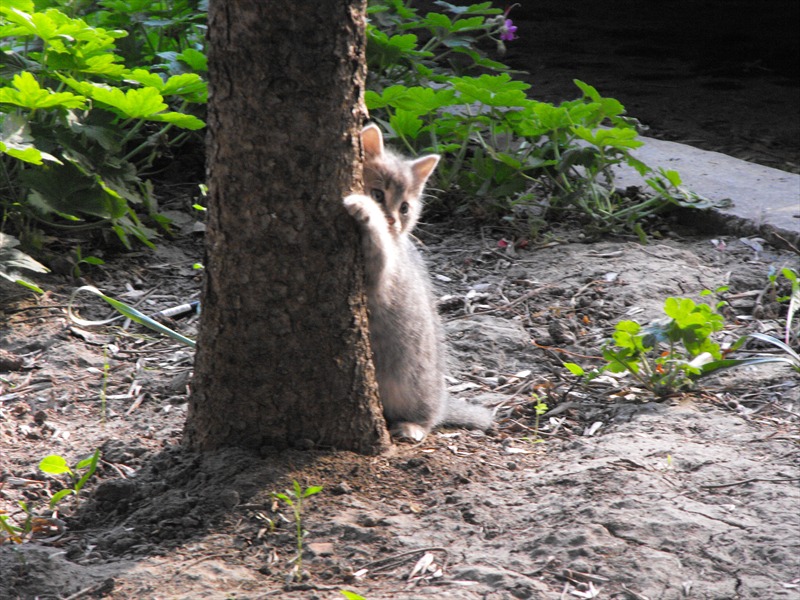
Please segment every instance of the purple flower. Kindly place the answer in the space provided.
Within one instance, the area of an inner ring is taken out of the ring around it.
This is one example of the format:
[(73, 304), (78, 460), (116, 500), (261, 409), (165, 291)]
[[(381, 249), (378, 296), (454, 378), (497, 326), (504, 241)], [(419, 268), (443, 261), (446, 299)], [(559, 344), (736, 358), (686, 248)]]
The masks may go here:
[(518, 28), (513, 23), (512, 19), (506, 19), (502, 28), (500, 36), (500, 39), (504, 41), (511, 41), (517, 38), (515, 34)]

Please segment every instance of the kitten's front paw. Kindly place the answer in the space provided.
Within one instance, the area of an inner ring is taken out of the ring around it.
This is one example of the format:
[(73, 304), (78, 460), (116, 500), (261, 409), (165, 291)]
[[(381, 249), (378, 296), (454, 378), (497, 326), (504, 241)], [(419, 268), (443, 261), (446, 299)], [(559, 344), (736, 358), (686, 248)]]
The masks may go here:
[(345, 197), (343, 202), (345, 207), (349, 214), (359, 222), (365, 224), (370, 221), (370, 205), (371, 199), (363, 195), (355, 194)]

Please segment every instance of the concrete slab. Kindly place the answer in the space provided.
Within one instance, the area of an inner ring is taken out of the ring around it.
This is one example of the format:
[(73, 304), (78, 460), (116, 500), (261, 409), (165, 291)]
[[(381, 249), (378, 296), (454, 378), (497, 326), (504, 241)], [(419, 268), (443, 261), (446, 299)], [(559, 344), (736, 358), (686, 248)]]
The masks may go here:
[[(800, 175), (787, 172), (734, 158), (720, 153), (702, 150), (678, 143), (642, 137), (645, 145), (634, 152), (634, 156), (655, 169), (662, 167), (679, 171), (685, 187), (711, 200), (730, 199), (733, 204), (730, 208), (712, 210), (711, 219), (723, 224), (730, 229), (747, 234), (758, 234), (772, 242), (782, 240), (797, 248), (800, 244)], [(626, 166), (616, 169), (616, 183), (617, 187), (645, 186), (644, 179), (634, 170)]]

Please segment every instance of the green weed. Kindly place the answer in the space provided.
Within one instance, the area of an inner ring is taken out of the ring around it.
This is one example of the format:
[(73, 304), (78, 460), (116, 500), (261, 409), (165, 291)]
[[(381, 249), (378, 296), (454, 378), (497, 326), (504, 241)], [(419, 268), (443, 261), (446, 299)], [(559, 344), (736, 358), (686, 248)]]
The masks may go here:
[[(628, 372), (638, 384), (658, 396), (663, 397), (694, 386), (698, 379), (721, 370), (741, 366), (752, 366), (770, 363), (784, 363), (800, 373), (800, 355), (786, 343), (772, 336), (760, 333), (752, 333), (742, 336), (724, 350), (711, 336), (724, 328), (724, 320), (718, 310), (727, 304), (723, 299), (713, 306), (703, 303), (698, 304), (689, 298), (666, 298), (664, 311), (668, 317), (643, 327), (636, 321), (627, 320), (617, 323), (610, 343), (603, 346), (602, 355), (606, 363), (599, 368), (587, 371), (575, 363), (563, 364), (571, 373), (591, 381), (606, 372), (620, 374)], [(781, 355), (763, 353), (747, 358), (730, 358), (731, 354), (741, 349), (749, 339), (755, 339), (771, 344), (782, 351)], [(718, 295), (727, 291), (727, 286), (714, 290)], [(702, 295), (707, 296), (715, 292), (705, 290)]]
[(110, 226), (127, 247), (132, 237), (152, 247), (153, 230), (142, 224), (136, 209), (149, 211), (154, 221), (166, 226), (166, 221), (157, 215), (151, 184), (141, 175), (159, 156), (183, 138), (170, 133), (175, 128), (191, 132), (205, 126), (201, 119), (185, 111), (190, 104), (204, 104), (207, 97), (206, 83), (197, 72), (158, 73), (158, 67), (136, 64), (127, 66), (118, 51), (117, 42), (129, 35), (127, 31), (96, 26), (79, 17), (70, 16), (60, 8), (37, 8), (31, 0), (14, 0), (0, 5), (0, 46), (4, 67), (0, 76), (0, 158), (4, 179), (1, 183), (3, 216), (16, 222), (17, 229), (24, 232), (34, 221), (56, 228), (73, 230), (102, 225)]
[[(18, 505), (21, 511), (22, 517), (12, 515), (0, 509), (0, 545), (8, 542), (17, 543), (22, 543), (32, 536), (43, 536), (58, 530), (57, 520), (53, 517), (48, 517), (37, 515), (38, 510), (24, 501), (18, 501)], [(39, 470), (50, 475), (67, 475), (70, 481), (70, 485), (52, 495), (49, 501), (49, 510), (54, 510), (61, 501), (68, 496), (73, 495), (77, 496), (82, 489), (95, 472), (100, 458), (99, 448), (90, 457), (80, 461), (71, 467), (67, 463), (65, 459), (58, 455), (50, 455), (41, 460), (38, 466)]]
[(564, 364), (572, 373), (593, 379), (604, 372), (615, 373), (629, 373), (639, 385), (659, 396), (665, 396), (692, 385), (697, 378), (714, 370), (722, 359), (722, 349), (710, 336), (724, 327), (723, 317), (706, 303), (697, 304), (692, 299), (671, 297), (666, 299), (663, 310), (668, 317), (644, 327), (635, 321), (625, 320), (617, 324), (610, 343), (603, 348), (602, 355), (607, 364), (589, 373), (574, 363)]
[(303, 547), (303, 543), (306, 533), (303, 529), (302, 524), (302, 515), (303, 501), (307, 498), (316, 494), (322, 491), (322, 486), (310, 486), (303, 490), (297, 481), (293, 479), (293, 490), (287, 490), (283, 493), (275, 492), (272, 494), (274, 498), (283, 502), (293, 510), (296, 532), (296, 542), (297, 554), (294, 560), (294, 566), (292, 571), (294, 579), (300, 581), (303, 576), (302, 561)]
[(541, 442), (543, 441), (540, 436), (540, 419), (549, 409), (548, 405), (536, 394), (534, 392), (531, 396), (531, 401), (535, 403), (533, 407), (535, 412), (534, 426), (534, 430), (532, 435), (526, 438), (533, 442)]
[(81, 267), (81, 265), (97, 266), (104, 265), (106, 261), (94, 256), (84, 256), (80, 245), (78, 245), (73, 252), (73, 261), (74, 265), (72, 271), (72, 275), (74, 279), (79, 279), (83, 274)]
[[(371, 116), (385, 127), (391, 136), (412, 153), (436, 152), (449, 155), (438, 170), (437, 185), (459, 199), (461, 211), (470, 205), (479, 212), (498, 211), (509, 222), (528, 217), (534, 204), (556, 218), (566, 212), (580, 212), (594, 231), (634, 230), (643, 239), (642, 219), (675, 206), (708, 207), (710, 203), (684, 188), (677, 171), (654, 169), (637, 160), (632, 152), (641, 145), (634, 120), (626, 116), (621, 102), (604, 97), (592, 86), (575, 79), (581, 98), (556, 105), (537, 101), (528, 96), (529, 84), (512, 78), (507, 66), (487, 57), (478, 41), (495, 40), (501, 53), (506, 35), (508, 11), (502, 14), (488, 2), (461, 7), (437, 1), (447, 14), (428, 13), (423, 16), (401, 0), (376, 0), (370, 3), (368, 36), (369, 88), (365, 97)], [(645, 176), (650, 193), (634, 199), (619, 195), (613, 185), (613, 167), (626, 164)]]
[(65, 474), (70, 478), (71, 486), (61, 490), (52, 496), (49, 503), (50, 508), (54, 508), (61, 500), (70, 495), (78, 495), (80, 491), (95, 472), (100, 458), (100, 450), (97, 448), (91, 457), (80, 461), (72, 467), (69, 466), (64, 458), (58, 455), (50, 455), (44, 458), (39, 464), (39, 469), (43, 472), (52, 475), (60, 475)]

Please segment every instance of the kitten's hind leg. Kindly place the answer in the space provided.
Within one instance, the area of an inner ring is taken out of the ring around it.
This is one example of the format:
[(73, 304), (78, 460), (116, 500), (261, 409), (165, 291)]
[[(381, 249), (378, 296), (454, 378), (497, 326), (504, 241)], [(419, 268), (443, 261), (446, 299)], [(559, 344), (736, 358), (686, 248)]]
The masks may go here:
[(419, 424), (410, 422), (399, 422), (393, 424), (390, 431), (393, 437), (403, 440), (407, 440), (415, 442), (421, 442), (426, 437), (428, 430)]

